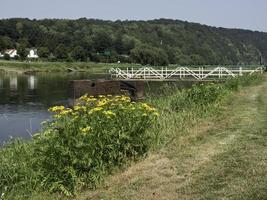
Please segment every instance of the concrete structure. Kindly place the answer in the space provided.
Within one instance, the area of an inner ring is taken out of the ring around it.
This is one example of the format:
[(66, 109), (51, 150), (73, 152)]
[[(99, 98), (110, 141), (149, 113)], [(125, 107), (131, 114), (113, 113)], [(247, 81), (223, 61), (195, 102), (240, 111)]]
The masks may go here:
[(122, 81), (102, 80), (75, 80), (70, 82), (69, 93), (69, 95), (70, 99), (75, 100), (73, 101), (69, 103), (71, 104), (75, 104), (75, 101), (77, 99), (82, 96), (86, 94), (91, 95), (89, 96), (108, 95), (128, 95), (134, 100), (142, 99), (144, 96), (144, 82), (138, 81)]

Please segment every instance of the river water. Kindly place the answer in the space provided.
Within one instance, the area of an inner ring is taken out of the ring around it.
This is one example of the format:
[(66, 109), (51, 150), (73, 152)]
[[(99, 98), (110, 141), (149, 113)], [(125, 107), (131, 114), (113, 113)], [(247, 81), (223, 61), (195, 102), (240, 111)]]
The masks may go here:
[(33, 75), (28, 75), (8, 74), (0, 73), (0, 146), (5, 141), (9, 140), (12, 137), (30, 138), (35, 132), (41, 129), (41, 122), (48, 120), (52, 117), (47, 110), (50, 106), (57, 105), (68, 105), (69, 89), (68, 85), (70, 80), (88, 79), (89, 78), (93, 79), (101, 77), (105, 79), (106, 75), (92, 75), (84, 73), (40, 73)]

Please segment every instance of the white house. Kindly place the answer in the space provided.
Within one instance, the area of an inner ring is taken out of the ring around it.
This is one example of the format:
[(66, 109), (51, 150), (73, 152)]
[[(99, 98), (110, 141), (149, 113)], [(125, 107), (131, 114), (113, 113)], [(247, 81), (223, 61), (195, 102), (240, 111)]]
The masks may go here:
[(37, 49), (31, 48), (33, 49), (28, 49), (29, 53), (27, 56), (29, 58), (38, 58), (39, 56), (37, 54)]
[(16, 49), (7, 49), (6, 51), (5, 49), (5, 54), (7, 54), (11, 57), (9, 58), (16, 58), (14, 57), (18, 56), (17, 51)]

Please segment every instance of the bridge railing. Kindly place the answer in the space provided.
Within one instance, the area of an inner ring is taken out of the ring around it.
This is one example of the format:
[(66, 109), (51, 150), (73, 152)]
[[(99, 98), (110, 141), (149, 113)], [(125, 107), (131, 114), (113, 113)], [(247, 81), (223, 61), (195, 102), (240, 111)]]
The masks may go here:
[(253, 69), (245, 69), (241, 67), (234, 69), (230, 69), (223, 67), (209, 68), (209, 69), (201, 67), (197, 68), (179, 67), (172, 69), (167, 68), (155, 69), (151, 67), (143, 67), (138, 69), (132, 68), (123, 69), (117, 68), (110, 68), (109, 72), (112, 78), (118, 79), (129, 80), (159, 80), (182, 79), (194, 79), (198, 80), (223, 78), (228, 77), (232, 77), (241, 76), (245, 74), (262, 73), (264, 68), (260, 67)]

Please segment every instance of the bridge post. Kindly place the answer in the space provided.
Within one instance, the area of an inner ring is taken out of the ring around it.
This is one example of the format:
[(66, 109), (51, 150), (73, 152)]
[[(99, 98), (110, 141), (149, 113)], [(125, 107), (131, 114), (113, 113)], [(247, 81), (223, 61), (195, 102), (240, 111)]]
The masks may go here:
[(144, 69), (144, 79), (146, 79), (146, 66)]
[(243, 75), (242, 71), (242, 67), (239, 67), (239, 76), (242, 76)]

